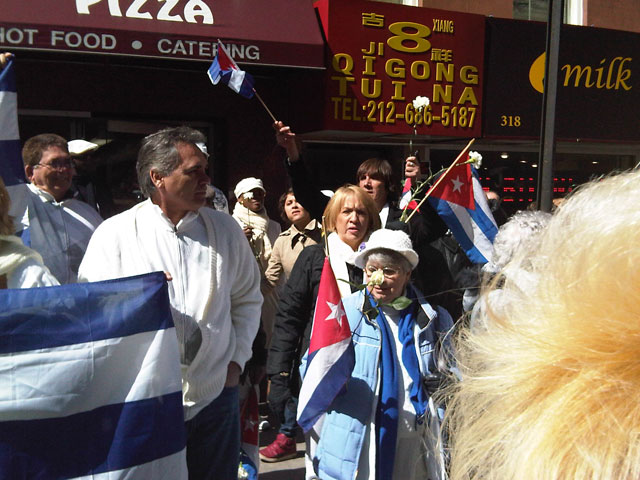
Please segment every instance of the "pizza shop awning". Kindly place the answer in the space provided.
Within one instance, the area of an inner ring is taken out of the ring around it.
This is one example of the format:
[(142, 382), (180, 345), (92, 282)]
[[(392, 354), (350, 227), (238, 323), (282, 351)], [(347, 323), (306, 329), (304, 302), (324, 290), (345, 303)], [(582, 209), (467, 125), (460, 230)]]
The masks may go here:
[(324, 68), (324, 43), (312, 3), (298, 0), (273, 0), (265, 1), (243, 0), (227, 1), (195, 0), (81, 0), (58, 2), (48, 0), (4, 0), (0, 22), (0, 48), (11, 51), (20, 49), (43, 50), (196, 60), (210, 60), (215, 55), (217, 38), (222, 41), (238, 63), (309, 68)]

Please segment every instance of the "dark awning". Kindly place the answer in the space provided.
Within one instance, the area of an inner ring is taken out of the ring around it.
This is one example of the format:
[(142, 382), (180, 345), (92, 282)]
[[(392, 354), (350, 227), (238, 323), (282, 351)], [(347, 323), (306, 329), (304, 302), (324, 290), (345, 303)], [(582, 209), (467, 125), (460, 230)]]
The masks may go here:
[(82, 0), (59, 2), (48, 0), (4, 0), (0, 22), (0, 47), (4, 50), (33, 49), (198, 60), (211, 60), (215, 53), (215, 44), (220, 38), (238, 63), (316, 68), (324, 68), (324, 44), (312, 3), (298, 0), (276, 0), (262, 1), (240, 0), (231, 1), (194, 0)]

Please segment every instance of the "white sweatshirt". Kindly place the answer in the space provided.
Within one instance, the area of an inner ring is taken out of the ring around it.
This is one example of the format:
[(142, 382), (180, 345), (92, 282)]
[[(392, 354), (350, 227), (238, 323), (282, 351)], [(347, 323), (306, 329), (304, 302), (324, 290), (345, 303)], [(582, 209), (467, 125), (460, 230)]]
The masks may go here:
[(105, 221), (93, 234), (79, 270), (79, 280), (84, 281), (98, 281), (157, 271), (169, 272), (174, 279), (168, 283), (173, 318), (180, 345), (185, 419), (189, 420), (219, 395), (223, 388), (229, 363), (236, 362), (242, 369), (251, 355), (252, 344), (259, 326), (262, 301), (259, 270), (242, 230), (231, 216), (203, 207), (196, 213), (189, 213), (174, 226), (157, 205), (148, 200)]

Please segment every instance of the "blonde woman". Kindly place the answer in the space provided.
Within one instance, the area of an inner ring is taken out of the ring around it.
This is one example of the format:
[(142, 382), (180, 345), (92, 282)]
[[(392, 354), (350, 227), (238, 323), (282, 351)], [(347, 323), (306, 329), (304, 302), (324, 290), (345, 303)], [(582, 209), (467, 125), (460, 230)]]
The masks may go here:
[[(562, 479), (640, 479), (640, 363), (638, 359), (638, 339), (640, 335), (640, 217), (640, 171), (618, 175), (586, 185), (570, 197), (557, 211), (535, 246), (517, 255), (483, 295), (486, 305), (474, 319), (473, 327), (461, 333), (457, 346), (457, 360), (462, 378), (449, 404), (447, 417), (451, 432), (451, 479), (549, 480)], [(499, 285), (502, 293), (493, 302), (491, 294)]]
[[(325, 257), (325, 247), (322, 243), (306, 247), (297, 259), (279, 302), (272, 343), (267, 360), (267, 373), (271, 382), (269, 400), (272, 410), (278, 414), (282, 425), (275, 441), (260, 451), (261, 460), (268, 462), (275, 462), (294, 457), (296, 453), (296, 420), (297, 400), (300, 383), (298, 368), (302, 356), (308, 347), (313, 314)], [(342, 296), (350, 295), (352, 290), (350, 284), (357, 285), (362, 283), (363, 271), (353, 263), (356, 254), (372, 231), (380, 228), (380, 219), (374, 202), (364, 189), (353, 185), (346, 185), (338, 189), (329, 202), (324, 213), (325, 223), (328, 235), (326, 240), (330, 254), (330, 261)]]

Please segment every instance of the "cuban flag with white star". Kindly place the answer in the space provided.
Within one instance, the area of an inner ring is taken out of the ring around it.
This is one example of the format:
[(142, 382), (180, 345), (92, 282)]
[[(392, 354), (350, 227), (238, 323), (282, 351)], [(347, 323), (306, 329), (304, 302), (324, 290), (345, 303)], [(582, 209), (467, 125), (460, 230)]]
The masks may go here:
[(480, 264), (484, 264), (491, 260), (493, 251), (493, 242), (498, 229), (475, 169), (469, 162), (456, 166), (449, 171), (445, 179), (440, 182), (430, 193), (428, 199), (438, 213), (448, 226), (456, 239), (471, 261)]
[(298, 423), (306, 433), (326, 411), (351, 375), (355, 364), (355, 354), (352, 342), (350, 329), (336, 280), (328, 259), (325, 257), (316, 303), (309, 349), (307, 353), (307, 365), (299, 395), (298, 410)]

